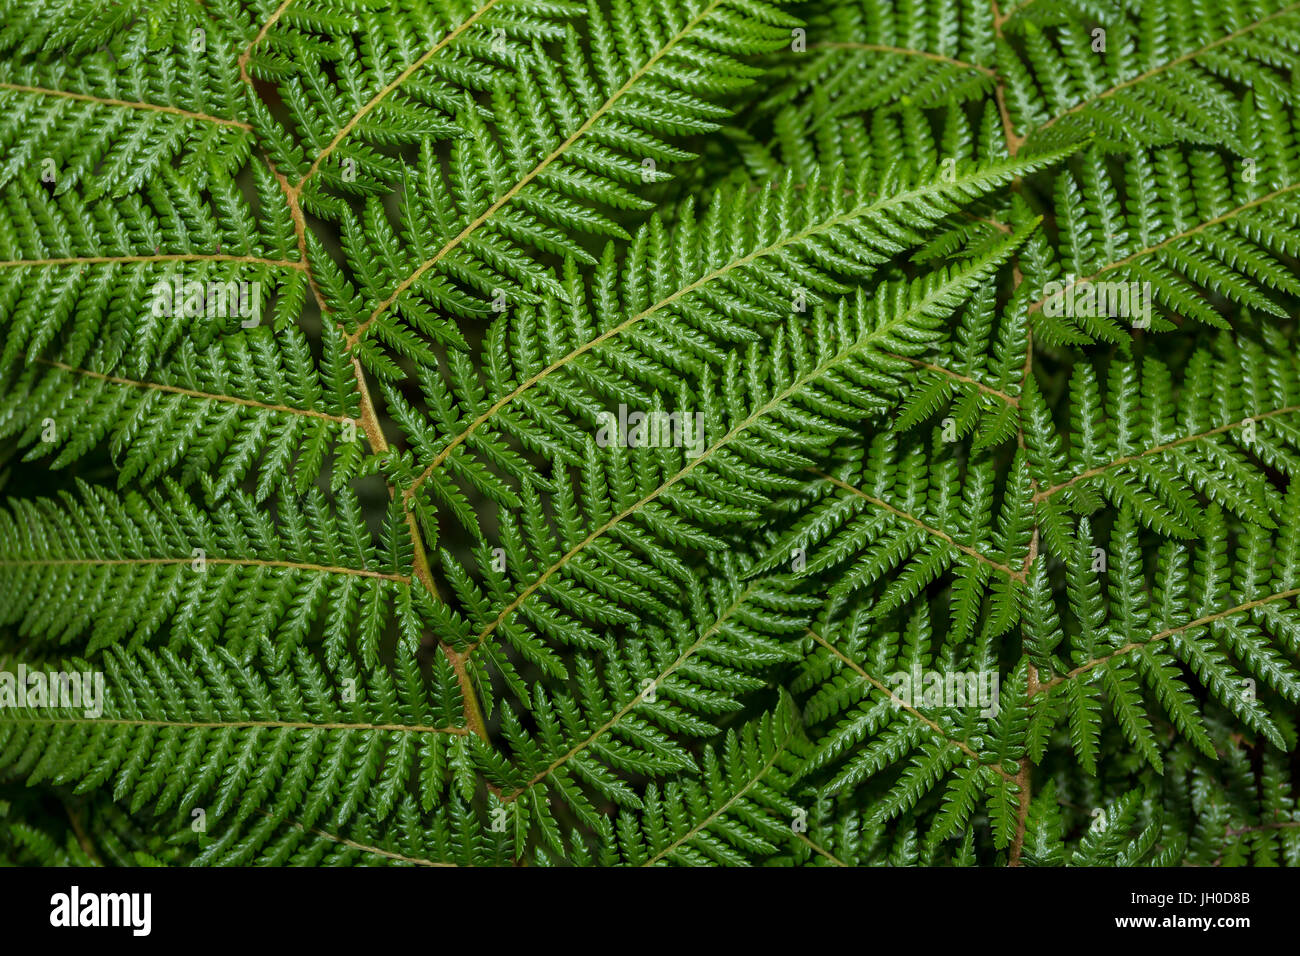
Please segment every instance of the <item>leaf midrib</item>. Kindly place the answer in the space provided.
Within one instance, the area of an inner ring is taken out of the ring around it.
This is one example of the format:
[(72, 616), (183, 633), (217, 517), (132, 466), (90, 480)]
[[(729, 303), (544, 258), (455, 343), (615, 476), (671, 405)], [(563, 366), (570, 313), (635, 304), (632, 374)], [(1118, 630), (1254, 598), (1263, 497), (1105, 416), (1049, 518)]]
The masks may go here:
[(732, 441), (813, 381), (822, 377), (831, 369), (878, 339), (886, 336), (908, 320), (916, 317), (959, 282), (987, 267), (996, 260), (989, 255), (981, 265), (966, 270), (929, 290), (925, 297), (916, 301), (892, 319), (872, 329), (794, 380), (784, 389), (759, 406), (748, 416), (653, 491), (596, 529), (572, 548), (523, 591), (489, 624), (481, 630), (467, 652), (467, 657), (529, 597), (588, 546), (626, 518), (639, 512), (688, 475), (697, 467), (706, 462)]
[(0, 717), (0, 724), (80, 725), (91, 726), (120, 726), (204, 730), (253, 729), (400, 733), (466, 735), (472, 732), (466, 728), (450, 726), (446, 727), (415, 725), (332, 722), (268, 721), (249, 720), (233, 721), (178, 721), (137, 718), (102, 718)]
[(260, 410), (314, 418), (341, 424), (351, 423), (360, 428), (360, 421), (349, 417), (330, 414), (311, 409), (262, 402), (233, 395), (214, 393), (172, 385), (120, 377), (90, 370), (47, 359), (38, 359), (37, 362), (70, 374), (116, 385), (154, 391), (219, 403), (233, 404)]
[[(1300, 182), (1277, 189), (1186, 230), (1175, 234), (1151, 246), (1146, 247), (1103, 267), (1091, 275), (1080, 277), (1070, 284), (1063, 287), (1062, 291), (1075, 288), (1084, 283), (1089, 283), (1106, 274), (1140, 259), (1154, 254), (1178, 241), (1192, 237), (1213, 227), (1228, 222), (1241, 214), (1280, 197), (1300, 189)], [(1027, 306), (1027, 313), (1031, 314), (1041, 310), (1050, 297), (1045, 296)]]
[(1223, 45), (1237, 39), (1270, 22), (1300, 9), (1300, 3), (1294, 3), (1286, 7), (1202, 46), (1110, 87), (1097, 95), (1084, 100), (1035, 129), (1036, 132), (1049, 128), (1057, 122), (1086, 108), (1110, 97), (1121, 91), (1176, 67)]
[(967, 177), (949, 182), (937, 181), (860, 206), (833, 216), (725, 264), (680, 288), (661, 300), (588, 341), (533, 375), (474, 419), (465, 430), (456, 434), (402, 494), (407, 501), (418, 489), (445, 461), (452, 452), (502, 409), (552, 374), (563, 369), (577, 358), (697, 290), (761, 258), (777, 254), (790, 246), (850, 222), (926, 196), (943, 195), (958, 183), (971, 183), (1021, 167), (1023, 163), (1005, 159), (999, 163), (973, 171)]
[[(611, 718), (584, 740), (538, 773), (520, 788), (501, 798), (503, 803), (512, 802), (546, 778), (578, 754), (586, 749), (620, 723), (643, 699), (649, 688), (639, 692)], [(691, 659), (717, 632), (720, 628), (752, 594), (758, 584), (757, 580), (750, 583), (736, 600), (689, 646), (671, 663), (652, 680), (652, 686), (657, 687)]]
[(251, 131), (252, 127), (248, 124), (240, 121), (182, 109), (177, 107), (150, 103), (142, 101), (131, 101), (42, 87), (0, 82), (0, 90), (59, 98), (91, 103), (96, 105), (153, 112), (165, 113), (200, 122), (236, 128), (245, 131)]
[[(393, 581), (409, 586), (410, 580), (409, 576), (365, 569), (278, 560), (243, 559), (204, 557), (203, 562), (207, 565), (270, 568), (307, 571), (313, 573), (351, 575)], [(167, 566), (192, 563), (198, 559), (192, 556), (169, 558), (76, 558), (0, 560), (0, 567), (113, 566)]]
[(673, 852), (710, 826), (764, 778), (785, 751), (787, 745), (794, 735), (796, 729), (792, 727), (774, 748), (773, 753), (739, 790), (681, 837), (677, 839), (644, 863), (643, 867), (653, 865), (665, 856)]
[(1284, 415), (1300, 413), (1300, 404), (1277, 408), (1197, 433), (1183, 436), (1143, 450), (1137, 453), (1115, 459), (1105, 464), (1088, 469), (1063, 482), (1034, 494), (1032, 501), (1037, 504), (1078, 483), (1111, 470), (1151, 456), (1159, 455), (1183, 445), (1200, 441), (1244, 427), (1247, 422), (1256, 422)]

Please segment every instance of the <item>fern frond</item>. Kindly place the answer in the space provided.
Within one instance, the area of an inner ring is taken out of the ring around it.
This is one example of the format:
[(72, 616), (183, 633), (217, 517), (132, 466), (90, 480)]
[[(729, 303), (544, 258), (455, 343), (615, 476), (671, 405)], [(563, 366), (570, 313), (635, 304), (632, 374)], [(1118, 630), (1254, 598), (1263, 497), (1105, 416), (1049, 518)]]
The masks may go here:
[(1275, 527), (1284, 512), (1283, 498), (1268, 475), (1272, 470), (1293, 479), (1300, 462), (1300, 366), (1275, 333), (1266, 333), (1264, 343), (1222, 336), (1214, 350), (1197, 351), (1188, 362), (1178, 390), (1168, 369), (1156, 358), (1145, 358), (1140, 368), (1129, 360), (1111, 363), (1104, 390), (1092, 365), (1076, 364), (1071, 380), (1069, 445), (1035, 427), (1027, 431), (1038, 487), (1034, 497), (1049, 543), (1062, 556), (1071, 553), (1066, 513), (1091, 514), (1107, 499), (1115, 508), (1130, 508), (1144, 524), (1163, 534), (1190, 539), (1198, 533), (1202, 511), (1199, 501), (1204, 496), (1243, 519), (1266, 528)]
[[(88, 201), (105, 194), (119, 197), (138, 190), (174, 165), (186, 179), (200, 186), (232, 176), (247, 160), (254, 142), (234, 56), (240, 37), (228, 24), (206, 17), (196, 3), (178, 3), (171, 18), (142, 24), (137, 4), (106, 4), (100, 25), (135, 12), (124, 34), (113, 31), (102, 41), (88, 41), (83, 29), (86, 10), (52, 3), (31, 18), (24, 46), (44, 37), (46, 46), (65, 47), (65, 56), (32, 61), (0, 61), (0, 146), (5, 158), (0, 167), (0, 190), (22, 180), (44, 186), (58, 196), (78, 186)], [(0, 46), (17, 33), (7, 8)], [(76, 55), (105, 42), (103, 50)], [(141, 59), (150, 62), (147, 70), (136, 65)]]
[(805, 322), (791, 322), (777, 334), (770, 360), (752, 347), (745, 364), (764, 373), (747, 381), (740, 373), (740, 355), (732, 356), (718, 386), (705, 379), (700, 395), (704, 427), (698, 455), (682, 449), (628, 449), (616, 442), (602, 449), (589, 437), (580, 480), (572, 485), (557, 472), (556, 528), (548, 527), (536, 497), (524, 497), (523, 521), (505, 523), (504, 563), (481, 559), (486, 588), (463, 578), (457, 593), (467, 612), (451, 614), (458, 647), (465, 644), (470, 654), (489, 641), (510, 646), (537, 665), (555, 670), (534, 634), (563, 644), (598, 647), (598, 638), (582, 623), (628, 623), (637, 613), (661, 617), (680, 585), (681, 563), (675, 552), (684, 545), (707, 552), (721, 547), (708, 525), (759, 517), (764, 490), (788, 488), (787, 469), (808, 466), (865, 413), (877, 410), (899, 364), (885, 354), (916, 352), (937, 337), (944, 319), (1013, 249), (1014, 238), (983, 258), (910, 284), (882, 287), (870, 304), (860, 297), (852, 313), (843, 303), (835, 317), (814, 317), (811, 337)]
[(265, 501), (282, 481), (291, 480), (298, 494), (306, 494), (329, 459), (332, 487), (340, 488), (359, 471), (362, 435), (356, 400), (340, 337), (325, 330), (323, 368), (318, 370), (306, 338), (291, 326), (276, 339), (268, 328), (224, 337), (201, 351), (186, 340), (166, 363), (155, 366), (144, 381), (98, 371), (100, 348), (80, 367), (43, 359), (3, 386), (7, 396), (0, 407), (0, 436), (17, 435), (20, 446), (32, 445), (24, 460), (49, 457), (52, 471), (69, 466), (105, 440), (118, 463), (118, 484), (147, 483), (179, 469), (178, 482), (183, 488), (211, 475), (213, 496), (221, 499), (251, 474), (258, 475), (254, 498)]
[(1033, 169), (1044, 160), (1004, 163), (963, 171), (952, 181), (932, 176), (911, 187), (901, 185), (866, 203), (833, 187), (815, 203), (802, 202), (794, 189), (728, 196), (712, 204), (697, 224), (688, 206), (672, 234), (653, 222), (639, 232), (625, 263), (607, 250), (585, 296), (574, 270), (565, 271), (570, 307), (555, 302), (497, 320), (488, 333), (483, 364), (490, 376), (486, 388), (467, 360), (449, 355), (446, 383), (428, 372), (420, 375), (436, 431), (405, 412), (417, 460), (395, 466), (403, 495), (430, 535), (438, 536), (434, 508), (439, 503), (463, 515), (471, 487), (507, 504), (515, 499), (491, 471), (498, 468), (519, 479), (530, 475), (530, 468), (510, 450), (507, 439), (575, 467), (588, 460), (585, 446), (598, 415), (615, 397), (648, 411), (654, 388), (664, 395), (682, 394), (682, 376), (720, 375), (726, 359), (738, 345), (756, 340), (750, 324), (771, 328), (785, 316), (798, 315), (847, 288), (837, 277), (847, 271), (860, 282), (910, 239), (910, 228), (946, 215), (951, 196), (979, 194), (1018, 171)]
[(268, 174), (257, 175), (263, 215), (255, 215), (253, 205), (231, 183), (213, 184), (207, 192), (168, 168), (152, 179), (142, 194), (86, 202), (73, 191), (53, 198), (28, 179), (3, 190), (4, 218), (0, 234), (0, 321), (6, 335), (0, 364), (7, 368), (20, 358), (32, 363), (48, 351), (65, 365), (77, 366), (94, 353), (97, 371), (110, 374), (123, 366), (138, 376), (186, 335), (201, 349), (219, 335), (265, 320), (279, 329), (298, 320), (309, 284), (287, 213), (269, 204), (274, 186)]
[[(1213, 866), (1297, 863), (1294, 763), (1300, 684), (1300, 402), (1296, 85), (1300, 5), (1281, 0), (1245, 4), (842, 0), (788, 7), (759, 0), (182, 0), (8, 0), (0, 10), (0, 786), (0, 863), (24, 865), (332, 865)], [(107, 693), (79, 704), (19, 675), (75, 670)]]
[(702, 751), (699, 777), (683, 777), (659, 787), (653, 784), (647, 789), (641, 814), (621, 813), (614, 825), (602, 826), (606, 852), (627, 866), (692, 865), (746, 865), (776, 851), (789, 838), (797, 807), (785, 793), (800, 747), (798, 718), (790, 699), (784, 697), (776, 709), (736, 731), (728, 732), (719, 752), (712, 747)]
[[(589, 826), (600, 827), (602, 816), (584, 793), (587, 788), (620, 806), (642, 810), (642, 801), (624, 779), (630, 774), (660, 778), (699, 769), (696, 758), (673, 738), (681, 736), (704, 738), (721, 732), (716, 722), (744, 707), (744, 696), (767, 686), (762, 676), (794, 655), (788, 637), (801, 631), (816, 603), (789, 593), (789, 582), (777, 576), (747, 582), (725, 562), (716, 569), (727, 576), (688, 582), (690, 618), (658, 632), (625, 640), (619, 650), (603, 653), (598, 671), (594, 658), (578, 658), (573, 679), (575, 693), (551, 698), (536, 689), (529, 714), (537, 729), (527, 733), (511, 711), (503, 713), (503, 735), (516, 755), (510, 778), (500, 780), (502, 805), (535, 822), (556, 853), (564, 853), (551, 803), (562, 802)], [(513, 668), (503, 661), (498, 667), (509, 676)]]
[(301, 500), (279, 495), (275, 517), (260, 509), (254, 499), (236, 491), (210, 509), (194, 501), (168, 479), (156, 491), (118, 494), (82, 482), (76, 495), (64, 491), (58, 498), (12, 499), (0, 517), (0, 589), (4, 621), (30, 640), (64, 643), (85, 638), (87, 654), (121, 642), (133, 647), (164, 633), (172, 645), (217, 640), (236, 657), (248, 657), (275, 634), (274, 650), (284, 656), (307, 637), (319, 616), (326, 620), (325, 641), (334, 659), (350, 646), (359, 647), (366, 662), (377, 660), (380, 631), (399, 592), (410, 592), (408, 540), (399, 516), (391, 515), (383, 552), (372, 543), (353, 494), (341, 490), (333, 507), (317, 489)]
[[(1289, 129), (1282, 140), (1266, 136), (1249, 165), (1214, 151), (1177, 149), (1133, 152), (1127, 162), (1112, 169), (1096, 149), (1079, 157), (1077, 174), (1064, 170), (1055, 181), (1058, 245), (1037, 247), (1025, 282), (1040, 291), (1026, 307), (1036, 332), (1049, 342), (1075, 345), (1097, 341), (1122, 342), (1127, 338), (1125, 326), (1167, 331), (1186, 318), (1225, 329), (1221, 302), (1284, 318), (1300, 290), (1288, 263), (1300, 240), (1294, 226), (1300, 182), (1285, 144), (1295, 135)], [(1175, 205), (1162, 199), (1170, 194), (1187, 198)]]
[[(426, 809), (441, 804), (450, 789), (466, 797), (474, 790), (474, 735), (462, 725), (455, 676), (444, 660), (435, 666), (431, 681), (422, 677), (409, 647), (394, 670), (343, 658), (327, 665), (300, 647), (281, 665), (260, 654), (257, 668), (208, 642), (195, 639), (181, 652), (113, 649), (102, 660), (102, 673), (80, 659), (62, 663), (59, 671), (103, 679), (102, 713), (37, 703), (7, 708), (0, 717), (0, 773), (22, 777), (29, 786), (46, 779), (81, 792), (109, 785), (117, 801), (133, 814), (147, 807), (158, 821), (170, 820), (176, 834), (198, 842), (199, 858), (228, 864), (263, 853), (262, 863), (304, 852), (302, 840), (348, 830), (361, 837), (391, 821), (396, 828), (410, 827), (419, 816), (408, 787), (418, 781), (418, 802)], [(273, 849), (257, 843), (278, 834)]]

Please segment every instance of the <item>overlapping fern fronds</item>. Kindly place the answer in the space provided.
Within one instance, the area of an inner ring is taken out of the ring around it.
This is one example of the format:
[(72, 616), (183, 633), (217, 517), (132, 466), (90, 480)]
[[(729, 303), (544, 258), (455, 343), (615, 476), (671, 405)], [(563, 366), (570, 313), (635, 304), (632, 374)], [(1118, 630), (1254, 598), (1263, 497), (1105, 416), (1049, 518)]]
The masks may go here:
[[(1213, 6), (1182, 0), (1137, 4), (714, 0), (180, 0), (164, 4), (6, 0), (0, 22), (0, 862), (66, 865), (1270, 865), (1300, 858), (1292, 762), (1300, 688), (1300, 208), (1296, 86), (1300, 7), (1277, 0)], [(26, 694), (17, 673), (101, 675), (102, 708)]]

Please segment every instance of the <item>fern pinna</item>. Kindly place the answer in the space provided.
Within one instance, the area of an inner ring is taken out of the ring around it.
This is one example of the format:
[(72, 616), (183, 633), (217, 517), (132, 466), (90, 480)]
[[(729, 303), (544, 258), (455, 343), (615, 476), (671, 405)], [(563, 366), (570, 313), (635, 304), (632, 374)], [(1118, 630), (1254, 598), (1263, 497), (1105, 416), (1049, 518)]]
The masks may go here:
[(225, 0), (144, 2), (5, 0), (0, 19), (0, 485), (0, 861), (22, 865), (1266, 865), (1300, 862), (1293, 761), (1300, 688), (1300, 227), (1299, 4), (1138, 4), (715, 0)]

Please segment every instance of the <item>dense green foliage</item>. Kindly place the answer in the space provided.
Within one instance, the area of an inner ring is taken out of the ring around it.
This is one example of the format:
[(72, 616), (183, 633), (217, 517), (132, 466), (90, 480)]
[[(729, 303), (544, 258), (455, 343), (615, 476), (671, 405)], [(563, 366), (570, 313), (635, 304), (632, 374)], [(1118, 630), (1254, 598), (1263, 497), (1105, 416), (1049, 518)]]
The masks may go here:
[[(1295, 757), (1300, 653), (1300, 3), (1184, 0), (833, 0), (0, 0), (0, 863), (216, 865), (1267, 865), (1300, 863)], [(102, 676), (99, 705), (31, 694), (19, 671)]]

